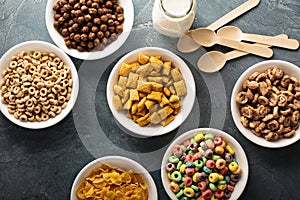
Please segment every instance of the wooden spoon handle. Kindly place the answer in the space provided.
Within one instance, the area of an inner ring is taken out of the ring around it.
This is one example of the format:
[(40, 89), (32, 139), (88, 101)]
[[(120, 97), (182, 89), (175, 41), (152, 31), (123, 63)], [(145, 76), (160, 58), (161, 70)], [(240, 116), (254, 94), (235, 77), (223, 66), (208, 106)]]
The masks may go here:
[(293, 39), (276, 38), (276, 37), (260, 35), (256, 34), (244, 34), (244, 35), (243, 39), (247, 41), (258, 42), (258, 43), (270, 45), (285, 48), (294, 50), (299, 48), (299, 43), (297, 40)]
[(273, 55), (273, 51), (267, 47), (254, 44), (250, 44), (241, 42), (228, 39), (219, 37), (217, 43), (225, 46), (233, 48), (239, 50), (254, 54), (255, 55), (261, 56), (264, 57), (269, 58)]
[[(233, 10), (228, 13), (207, 27), (208, 28), (215, 31), (229, 22), (241, 15), (250, 10), (256, 6), (260, 3), (260, 0), (248, 0), (248, 1), (237, 7)], [(177, 47), (180, 52), (187, 53), (192, 52), (198, 49), (201, 45), (200, 45), (194, 41), (191, 37), (190, 31), (188, 31), (180, 37), (177, 43)]]
[(248, 1), (237, 7), (233, 10), (222, 17), (216, 21), (212, 24), (207, 27), (208, 28), (212, 30), (216, 30), (241, 15), (258, 5), (260, 2), (260, 0), (248, 0)]
[[(247, 52), (236, 50), (232, 50), (234, 51), (231, 51), (227, 53), (225, 53), (226, 58), (227, 60), (231, 60), (236, 58), (244, 56), (250, 54)], [(285, 34), (281, 34), (274, 37), (278, 38), (282, 38), (286, 39), (289, 37)], [(271, 47), (271, 45), (268, 45), (256, 43), (255, 44), (260, 46)]]

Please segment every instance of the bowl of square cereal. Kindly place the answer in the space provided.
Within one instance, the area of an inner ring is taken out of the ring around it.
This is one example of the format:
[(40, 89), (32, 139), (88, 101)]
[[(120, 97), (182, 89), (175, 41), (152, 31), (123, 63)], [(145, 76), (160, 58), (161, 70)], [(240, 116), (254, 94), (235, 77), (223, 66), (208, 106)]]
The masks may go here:
[(71, 200), (98, 199), (112, 199), (110, 200), (118, 199), (127, 200), (131, 199), (148, 200), (157, 200), (158, 198), (156, 186), (151, 176), (144, 167), (135, 161), (125, 157), (117, 156), (107, 156), (96, 159), (88, 164), (79, 172), (74, 181), (72, 187), (70, 197)]
[(288, 62), (280, 60), (271, 60), (258, 63), (247, 69), (240, 77), (237, 81), (232, 92), (231, 103), (231, 108), (232, 116), (236, 125), (242, 134), (252, 142), (261, 146), (272, 148), (278, 148), (287, 146), (296, 142), (300, 139), (299, 121), (300, 97), (300, 88), (299, 84), (300, 76), (300, 70), (298, 66)]
[(224, 199), (235, 200), (239, 198), (247, 184), (249, 169), (247, 158), (245, 152), (239, 143), (229, 134), (217, 129), (209, 128), (197, 128), (182, 134), (172, 142), (166, 151), (162, 161), (161, 170), (161, 177), (165, 191), (169, 195), (170, 199)]
[(34, 129), (39, 129), (48, 127), (57, 123), (68, 115), (76, 101), (79, 87), (79, 83), (77, 71), (71, 59), (59, 48), (49, 43), (41, 41), (28, 41), (19, 44), (8, 50), (2, 57), (0, 61), (0, 72), (1, 70), (0, 82), (1, 100), (0, 104), (2, 113), (11, 121), (17, 125), (27, 128)]
[(173, 130), (182, 124), (192, 110), (195, 98), (195, 82), (192, 74), (189, 68), (183, 60), (172, 52), (161, 48), (153, 47), (145, 47), (133, 51), (127, 54), (118, 61), (112, 70), (109, 77), (107, 85), (107, 100), (114, 117), (123, 127), (136, 134), (150, 137), (165, 134)]

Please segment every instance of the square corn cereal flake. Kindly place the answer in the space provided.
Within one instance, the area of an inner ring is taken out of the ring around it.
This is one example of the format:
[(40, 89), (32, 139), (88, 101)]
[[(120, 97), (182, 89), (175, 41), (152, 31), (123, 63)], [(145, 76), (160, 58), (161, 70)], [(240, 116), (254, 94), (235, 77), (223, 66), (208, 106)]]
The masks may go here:
[(136, 61), (137, 62), (130, 63), (131, 69), (133, 71), (135, 71), (139, 68), (140, 64), (140, 63)]
[(175, 83), (176, 82), (177, 82), (183, 79), (182, 75), (178, 68), (175, 68), (171, 70), (171, 75)]
[(138, 74), (130, 72), (128, 77), (128, 81), (127, 82), (126, 87), (130, 88), (134, 88), (134, 90), (137, 86), (137, 83), (139, 76)]
[(132, 67), (128, 64), (124, 62), (121, 64), (121, 66), (119, 71), (119, 75), (121, 76), (125, 76), (130, 72), (131, 68)]
[(115, 93), (116, 94), (123, 97), (124, 93), (123, 87), (120, 86), (116, 84), (113, 86), (113, 89)]
[(160, 115), (156, 112), (154, 112), (151, 116), (150, 114), (150, 119), (151, 123), (156, 124), (160, 123), (161, 121)]
[(122, 87), (126, 87), (127, 81), (128, 80), (127, 77), (123, 76), (120, 76), (118, 81), (118, 85)]
[(132, 106), (132, 101), (129, 99), (123, 106), (124, 111), (125, 110), (129, 110)]
[(175, 82), (174, 81), (174, 85), (176, 92), (177, 96), (183, 96), (187, 94), (187, 90), (185, 84), (185, 83), (182, 79), (181, 81)]
[(149, 62), (149, 56), (147, 56), (143, 54), (139, 54), (138, 57), (138, 62), (143, 65)]
[(171, 113), (172, 115), (173, 109), (169, 106), (165, 106), (165, 107), (159, 110), (158, 113), (160, 116), (162, 120), (167, 118)]
[(147, 95), (147, 99), (159, 101), (161, 101), (162, 95), (162, 94), (163, 93), (159, 92), (152, 91), (151, 93)]
[(122, 108), (122, 103), (120, 97), (121, 96), (115, 95), (113, 97), (113, 102), (116, 109), (117, 110), (121, 110)]
[(148, 63), (144, 65), (141, 65), (136, 71), (136, 73), (140, 74), (141, 76), (145, 77), (151, 73), (153, 69), (153, 66)]
[(141, 92), (147, 93), (151, 93), (152, 89), (152, 84), (148, 82), (144, 82), (144, 83), (139, 85), (137, 88), (138, 91)]
[(135, 89), (130, 89), (130, 100), (135, 101), (139, 101), (139, 95), (137, 90)]

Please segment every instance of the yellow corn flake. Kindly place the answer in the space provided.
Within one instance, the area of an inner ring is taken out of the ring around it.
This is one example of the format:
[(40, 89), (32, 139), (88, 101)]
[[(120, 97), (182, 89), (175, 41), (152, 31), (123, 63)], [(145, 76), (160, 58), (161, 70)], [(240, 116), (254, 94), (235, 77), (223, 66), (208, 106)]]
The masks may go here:
[(150, 122), (149, 113), (145, 115), (146, 116), (140, 117), (138, 120), (137, 118), (137, 123), (142, 127), (148, 125)]
[[(108, 166), (104, 164), (99, 168), (96, 169), (87, 176), (79, 185), (76, 190), (76, 195), (79, 200), (93, 199), (106, 200), (127, 200), (131, 199), (144, 200), (148, 200), (148, 189), (142, 177), (138, 174), (136, 174), (130, 171), (126, 172), (120, 169), (115, 169)], [(100, 177), (104, 177), (100, 180)], [(94, 182), (90, 181), (94, 179)]]
[(133, 103), (133, 104), (131, 108), (131, 114), (135, 114), (138, 110), (138, 102), (137, 102)]
[(147, 100), (145, 103), (146, 108), (147, 108), (149, 111), (151, 107), (156, 104), (156, 102), (151, 100)]
[(162, 95), (161, 101), (159, 101), (160, 106), (163, 107), (168, 104), (169, 104), (169, 101), (165, 95)]
[(133, 71), (135, 71), (139, 68), (140, 64), (140, 63), (136, 61), (137, 62), (130, 63), (131, 69)]
[(138, 86), (137, 90), (141, 92), (150, 93), (151, 93), (152, 89), (152, 84), (148, 82), (146, 82)]
[(161, 122), (161, 125), (165, 127), (166, 126), (172, 122), (175, 118), (175, 116), (173, 115), (169, 115), (164, 122)]
[(163, 92), (163, 85), (159, 83), (152, 82), (151, 84), (152, 88), (153, 91), (158, 92)]
[(138, 112), (139, 112), (145, 108), (145, 103), (147, 100), (147, 98), (145, 97), (138, 103), (137, 108), (138, 108)]
[(162, 97), (162, 93), (161, 92), (157, 92), (153, 91), (151, 93), (147, 95), (147, 99), (154, 100), (160, 102)]
[(127, 64), (128, 63), (123, 62), (121, 65), (119, 72), (120, 77), (121, 76), (125, 76), (129, 73), (131, 69), (131, 65)]
[(164, 87), (163, 90), (164, 94), (169, 97), (171, 94), (170, 90), (166, 87)]
[(143, 54), (139, 54), (138, 57), (138, 62), (143, 65), (149, 62), (149, 57)]
[(172, 103), (179, 102), (180, 99), (179, 98), (177, 95), (171, 95), (169, 101)]
[(129, 99), (123, 106), (124, 111), (125, 110), (129, 110), (132, 106), (132, 101)]
[(151, 56), (149, 60), (150, 63), (153, 64), (163, 65), (163, 61), (161, 60), (161, 56)]

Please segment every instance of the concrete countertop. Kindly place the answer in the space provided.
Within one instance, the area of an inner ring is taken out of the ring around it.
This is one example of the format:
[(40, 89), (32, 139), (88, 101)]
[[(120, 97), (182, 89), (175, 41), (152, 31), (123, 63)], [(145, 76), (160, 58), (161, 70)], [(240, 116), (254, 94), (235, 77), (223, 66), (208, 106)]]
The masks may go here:
[[(199, 127), (211, 127), (221, 129), (235, 137), (245, 150), (248, 159), (250, 172), (247, 185), (240, 199), (247, 200), (272, 200), (299, 199), (300, 161), (298, 154), (300, 150), (299, 142), (284, 148), (276, 149), (269, 149), (258, 146), (245, 138), (238, 130), (234, 124), (230, 110), (230, 100), (233, 87), (240, 75), (250, 66), (265, 59), (253, 55), (249, 55), (227, 62), (226, 66), (218, 73), (208, 74), (199, 71), (196, 66), (196, 62), (201, 55), (210, 50), (219, 50), (223, 52), (229, 52), (228, 48), (217, 46), (209, 48), (201, 48), (195, 52), (187, 54), (180, 53), (176, 48), (177, 39), (167, 37), (158, 33), (152, 26), (152, 9), (154, 0), (133, 0), (135, 15), (133, 29), (124, 45), (115, 53), (103, 59), (94, 61), (84, 61), (72, 58), (78, 70), (80, 81), (80, 88), (78, 100), (73, 110), (63, 121), (52, 127), (40, 130), (29, 130), (16, 126), (0, 113), (0, 200), (44, 200), (49, 199), (58, 200), (69, 199), (70, 192), (74, 178), (84, 165), (98, 157), (109, 155), (121, 155), (134, 159), (143, 165), (151, 174), (157, 186), (160, 200), (169, 199), (164, 191), (160, 177), (160, 165), (164, 150), (174, 138), (185, 131)], [(149, 138), (143, 138), (130, 134), (115, 121), (109, 109), (106, 99), (106, 82), (113, 65), (123, 55), (132, 50), (144, 46), (155, 46), (164, 48), (172, 51), (184, 59), (190, 67), (196, 81), (197, 93), (197, 100), (190, 116), (181, 127), (164, 136)], [(0, 57), (13, 46), (19, 43), (30, 40), (41, 40), (53, 43), (47, 31), (45, 23), (46, 0), (0, 0)], [(291, 38), (300, 40), (300, 0), (262, 0), (258, 6), (230, 23), (237, 26), (247, 33), (253, 33), (269, 35), (287, 34)], [(207, 26), (246, 0), (225, 0), (198, 0), (197, 5), (197, 12), (193, 28)], [(279, 59), (289, 61), (300, 67), (300, 50), (294, 51), (273, 47), (274, 55), (271, 59)]]

